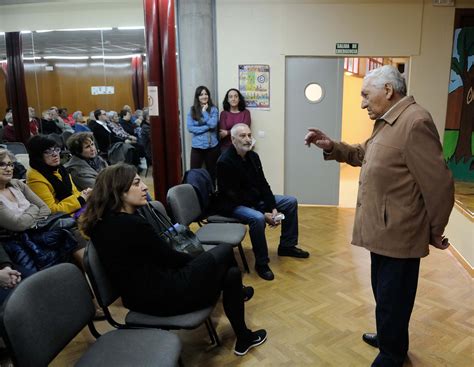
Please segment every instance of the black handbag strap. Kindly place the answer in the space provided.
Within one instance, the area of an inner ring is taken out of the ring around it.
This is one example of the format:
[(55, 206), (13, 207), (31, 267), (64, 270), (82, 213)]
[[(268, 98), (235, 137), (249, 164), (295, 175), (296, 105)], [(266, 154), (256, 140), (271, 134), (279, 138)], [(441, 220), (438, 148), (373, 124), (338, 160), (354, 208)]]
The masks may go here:
[[(148, 204), (147, 206), (142, 207), (140, 212), (145, 216), (145, 218), (154, 229), (156, 233), (160, 236), (165, 235), (170, 239), (174, 238), (173, 237), (169, 229), (174, 227), (172, 222), (165, 216), (159, 212), (156, 211), (152, 206)], [(161, 224), (162, 228), (157, 227), (157, 222)]]

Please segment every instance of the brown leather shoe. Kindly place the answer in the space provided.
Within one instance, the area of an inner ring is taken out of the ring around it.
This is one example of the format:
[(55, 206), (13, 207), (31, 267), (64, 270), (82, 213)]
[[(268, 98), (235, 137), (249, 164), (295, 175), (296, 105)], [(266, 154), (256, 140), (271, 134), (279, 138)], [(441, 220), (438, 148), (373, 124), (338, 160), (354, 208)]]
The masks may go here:
[(363, 341), (373, 347), (378, 348), (378, 343), (377, 334), (375, 333), (364, 333), (362, 336)]

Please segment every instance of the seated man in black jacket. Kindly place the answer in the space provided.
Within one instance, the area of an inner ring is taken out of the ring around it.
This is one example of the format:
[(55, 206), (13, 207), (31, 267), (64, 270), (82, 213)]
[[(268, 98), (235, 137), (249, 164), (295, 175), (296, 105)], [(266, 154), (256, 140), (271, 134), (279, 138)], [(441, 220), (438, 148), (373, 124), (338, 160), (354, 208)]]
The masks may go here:
[(217, 163), (217, 178), (219, 191), (222, 201), (225, 205), (226, 214), (236, 218), (245, 223), (249, 224), (251, 241), (256, 260), (255, 268), (260, 277), (266, 280), (274, 280), (274, 275), (269, 266), (268, 249), (265, 234), (266, 223), (272, 226), (283, 225), (278, 250), (278, 256), (288, 256), (300, 258), (309, 258), (309, 253), (297, 247), (298, 235), (297, 199), (293, 197), (273, 194), (264, 174), (258, 154), (252, 151), (252, 138), (250, 128), (245, 124), (235, 124), (231, 131), (232, 146), (222, 154)]

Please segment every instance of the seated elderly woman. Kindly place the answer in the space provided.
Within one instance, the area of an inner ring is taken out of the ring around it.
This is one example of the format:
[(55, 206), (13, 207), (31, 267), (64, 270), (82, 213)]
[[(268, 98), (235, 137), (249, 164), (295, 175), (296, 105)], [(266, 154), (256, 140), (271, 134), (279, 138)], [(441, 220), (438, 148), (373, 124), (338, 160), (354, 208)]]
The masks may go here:
[[(52, 213), (46, 204), (21, 181), (13, 178), (13, 163), (7, 150), (0, 148), (0, 240), (10, 256), (13, 261), (5, 259), (4, 253), (0, 254), (0, 267), (6, 268), (4, 263), (16, 262), (13, 267), (25, 275), (55, 264), (67, 259), (74, 251), (78, 250), (77, 242), (62, 231), (53, 232), (54, 230), (39, 227), (40, 223)], [(52, 239), (57, 240), (57, 245), (53, 247), (47, 242)], [(4, 272), (0, 277), (0, 284), (5, 281)], [(7, 266), (7, 271), (11, 271), (11, 266)], [(17, 266), (22, 266), (21, 271)], [(12, 285), (16, 284), (13, 280)]]
[(70, 174), (74, 183), (79, 190), (83, 190), (93, 187), (98, 173), (108, 165), (103, 158), (99, 156), (94, 141), (92, 132), (83, 132), (81, 133), (74, 134), (67, 140), (67, 145), (72, 157), (64, 166)]
[(87, 126), (87, 122), (84, 118), (82, 111), (75, 111), (72, 115), (73, 120), (74, 118), (74, 129), (76, 133), (81, 132), (89, 132), (92, 130)]
[(147, 204), (147, 188), (136, 172), (135, 167), (124, 164), (117, 164), (106, 168), (98, 176), (86, 209), (79, 221), (81, 230), (91, 238), (107, 273), (112, 283), (120, 293), (124, 305), (131, 310), (161, 316), (171, 316), (195, 311), (209, 306), (215, 303), (222, 290), (224, 311), (230, 322), (237, 339), (234, 353), (238, 355), (245, 355), (250, 348), (258, 346), (266, 340), (266, 331), (262, 329), (254, 332), (247, 328), (245, 321), (244, 301), (249, 299), (253, 294), (253, 287), (243, 287), (241, 275), (230, 246), (220, 245), (194, 258), (186, 253), (176, 251), (172, 249), (146, 219), (136, 211)]

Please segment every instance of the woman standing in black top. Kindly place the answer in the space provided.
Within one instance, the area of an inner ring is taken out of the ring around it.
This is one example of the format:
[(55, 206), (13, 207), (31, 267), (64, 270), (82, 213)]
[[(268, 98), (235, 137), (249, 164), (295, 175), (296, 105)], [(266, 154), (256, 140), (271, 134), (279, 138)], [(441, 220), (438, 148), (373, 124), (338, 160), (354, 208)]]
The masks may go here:
[(231, 246), (221, 245), (194, 258), (187, 254), (173, 250), (155, 233), (152, 227), (143, 217), (138, 214), (137, 209), (147, 204), (147, 187), (141, 180), (133, 166), (122, 164), (118, 164), (104, 169), (98, 176), (85, 213), (81, 216), (80, 223), (81, 228), (92, 240), (97, 249), (100, 258), (114, 286), (118, 289), (125, 307), (135, 311), (160, 316), (171, 316), (195, 311), (212, 305), (223, 290), (223, 302), (224, 310), (237, 337), (235, 351), (236, 355), (244, 355), (251, 348), (261, 344), (266, 340), (266, 331), (262, 329), (254, 332), (248, 329), (245, 323), (244, 299), (254, 293), (251, 288), (242, 286), (241, 273), (237, 267)]

